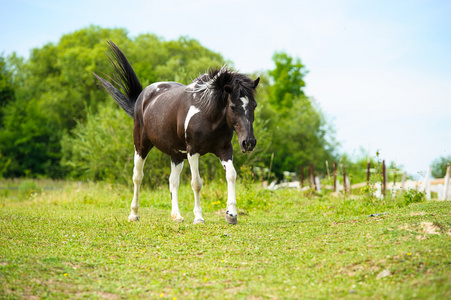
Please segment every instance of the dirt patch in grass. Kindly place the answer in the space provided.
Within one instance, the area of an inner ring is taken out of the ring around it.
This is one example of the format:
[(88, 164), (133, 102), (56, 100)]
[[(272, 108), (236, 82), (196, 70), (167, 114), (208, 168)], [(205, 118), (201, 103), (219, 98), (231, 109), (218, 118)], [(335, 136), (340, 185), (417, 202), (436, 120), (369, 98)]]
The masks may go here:
[(429, 235), (440, 235), (443, 233), (450, 235), (451, 235), (451, 229), (445, 231), (445, 229), (435, 223), (426, 221), (422, 221), (419, 225), (413, 224), (406, 224), (400, 225), (399, 224), (398, 229), (407, 231), (421, 233)]
[(105, 299), (111, 300), (115, 300), (121, 298), (117, 295), (112, 293), (104, 292), (97, 292), (97, 294), (100, 298)]
[(409, 215), (414, 216), (423, 216), (427, 214), (424, 212), (413, 212)]
[(434, 234), (439, 235), (440, 233), (440, 228), (433, 223), (431, 222), (421, 222), (420, 225), (421, 228), (424, 233), (429, 234)]

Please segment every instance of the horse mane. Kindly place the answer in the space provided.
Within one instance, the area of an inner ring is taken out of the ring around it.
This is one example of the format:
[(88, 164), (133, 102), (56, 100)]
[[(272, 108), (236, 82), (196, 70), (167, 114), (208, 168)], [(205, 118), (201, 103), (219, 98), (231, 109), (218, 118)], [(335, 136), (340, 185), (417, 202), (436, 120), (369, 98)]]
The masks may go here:
[(237, 91), (246, 96), (251, 96), (254, 92), (252, 85), (253, 81), (246, 76), (230, 69), (226, 66), (210, 70), (209, 72), (201, 75), (194, 79), (191, 84), (187, 86), (186, 90), (199, 95), (194, 100), (208, 111), (218, 106), (218, 101), (224, 101), (227, 99), (225, 90), (225, 86), (229, 86), (233, 92)]

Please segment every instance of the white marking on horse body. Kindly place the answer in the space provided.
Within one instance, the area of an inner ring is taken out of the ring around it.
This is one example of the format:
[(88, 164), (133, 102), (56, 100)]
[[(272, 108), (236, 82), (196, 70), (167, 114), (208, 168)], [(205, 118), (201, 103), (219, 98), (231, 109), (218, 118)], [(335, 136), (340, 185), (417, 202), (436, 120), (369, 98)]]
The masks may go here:
[(196, 96), (196, 93), (193, 93), (193, 100)]
[(188, 152), (185, 150), (179, 150), (180, 153), (182, 153), (186, 154)]
[(242, 102), (242, 106), (245, 112), (246, 115), (247, 113), (247, 108), (249, 101), (248, 97), (241, 97), (240, 99)]
[(201, 111), (193, 105), (189, 107), (189, 109), (185, 119), (184, 125), (185, 133), (185, 141), (187, 138), (187, 133), (186, 135), (187, 130), (190, 120), (193, 116), (199, 112)]

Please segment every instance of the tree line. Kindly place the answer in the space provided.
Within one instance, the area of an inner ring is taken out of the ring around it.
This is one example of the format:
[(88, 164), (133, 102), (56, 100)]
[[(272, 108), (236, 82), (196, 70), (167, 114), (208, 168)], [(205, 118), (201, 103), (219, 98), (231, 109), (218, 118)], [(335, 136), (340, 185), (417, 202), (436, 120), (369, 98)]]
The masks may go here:
[[(133, 122), (96, 83), (93, 72), (110, 74), (114, 72), (105, 55), (107, 39), (114, 41), (126, 54), (143, 86), (159, 81), (175, 81), (187, 84), (210, 68), (226, 65), (233, 68), (233, 62), (225, 60), (223, 56), (202, 46), (197, 40), (186, 37), (168, 41), (153, 34), (142, 34), (131, 38), (125, 29), (90, 26), (65, 35), (56, 44), (50, 43), (32, 50), (28, 59), (16, 55), (0, 56), (0, 177), (32, 177), (71, 178), (130, 183), (134, 149), (132, 134)], [(258, 104), (254, 129), (258, 142), (255, 151), (249, 155), (244, 155), (236, 151), (234, 159), (237, 171), (259, 166), (262, 171), (270, 165), (274, 176), (281, 178), (283, 171), (299, 171), (299, 166), (314, 163), (320, 172), (326, 173), (324, 162), (338, 160), (337, 145), (332, 126), (327, 121), (316, 102), (304, 93), (306, 69), (299, 58), (294, 58), (283, 52), (276, 52), (273, 57), (274, 69), (248, 75), (262, 77), (257, 96)], [(156, 150), (152, 150), (145, 166), (148, 182), (155, 185), (165, 183), (170, 172), (170, 159)], [(218, 161), (212, 156), (207, 155), (201, 162), (202, 175), (209, 179), (224, 177)]]

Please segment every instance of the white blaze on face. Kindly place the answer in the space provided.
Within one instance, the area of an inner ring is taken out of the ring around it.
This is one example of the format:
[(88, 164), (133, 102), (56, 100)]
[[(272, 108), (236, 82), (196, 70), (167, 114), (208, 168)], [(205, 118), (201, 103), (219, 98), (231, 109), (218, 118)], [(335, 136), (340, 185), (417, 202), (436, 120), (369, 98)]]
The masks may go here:
[(187, 135), (186, 133), (190, 120), (196, 113), (200, 112), (200, 110), (194, 106), (190, 106), (189, 110), (186, 116), (184, 124), (185, 134), (185, 140), (187, 139)]
[(245, 112), (246, 115), (247, 113), (247, 108), (249, 101), (248, 97), (241, 97), (240, 99), (242, 102), (242, 106)]

